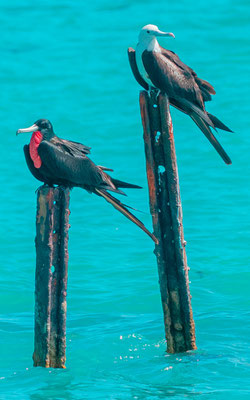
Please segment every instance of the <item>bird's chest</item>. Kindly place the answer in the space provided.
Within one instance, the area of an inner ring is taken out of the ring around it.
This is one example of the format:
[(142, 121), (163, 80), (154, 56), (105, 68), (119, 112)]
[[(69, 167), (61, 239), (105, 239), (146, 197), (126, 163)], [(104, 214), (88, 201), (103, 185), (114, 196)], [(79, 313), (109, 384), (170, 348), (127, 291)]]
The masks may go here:
[(138, 70), (143, 79), (147, 82), (149, 86), (152, 86), (152, 83), (147, 73), (143, 64), (142, 58), (142, 54), (145, 50), (146, 49), (139, 45), (138, 43), (136, 50), (136, 62)]
[(42, 164), (41, 158), (40, 157), (38, 153), (38, 148), (43, 138), (43, 136), (40, 131), (37, 131), (32, 134), (32, 135), (29, 146), (29, 153), (32, 160), (34, 164), (35, 168), (40, 168)]
[(143, 79), (147, 82), (149, 86), (154, 86), (146, 70), (145, 69), (142, 59), (142, 55), (145, 50), (157, 52), (161, 50), (159, 50), (159, 45), (157, 41), (152, 41), (149, 43), (140, 42), (137, 44), (136, 51), (136, 62), (139, 72)]

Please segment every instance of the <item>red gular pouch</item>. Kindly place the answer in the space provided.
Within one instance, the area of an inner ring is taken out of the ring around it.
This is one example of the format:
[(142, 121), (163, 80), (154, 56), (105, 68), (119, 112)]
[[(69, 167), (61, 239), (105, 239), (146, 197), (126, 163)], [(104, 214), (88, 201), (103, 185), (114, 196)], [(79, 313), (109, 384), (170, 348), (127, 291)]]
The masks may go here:
[(42, 164), (42, 162), (40, 157), (38, 153), (38, 148), (43, 138), (43, 136), (41, 132), (39, 131), (35, 131), (32, 135), (29, 146), (29, 150), (30, 156), (34, 164), (35, 168), (40, 168)]

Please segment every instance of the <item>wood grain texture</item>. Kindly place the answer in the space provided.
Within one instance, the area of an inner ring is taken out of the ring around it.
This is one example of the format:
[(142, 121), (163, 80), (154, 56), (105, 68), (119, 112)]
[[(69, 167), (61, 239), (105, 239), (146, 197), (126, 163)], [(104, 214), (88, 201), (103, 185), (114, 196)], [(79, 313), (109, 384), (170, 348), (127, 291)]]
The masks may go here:
[(67, 290), (68, 266), (68, 240), (69, 218), (69, 190), (61, 187), (52, 188), (52, 187), (43, 186), (38, 189), (37, 198), (36, 237), (36, 265), (35, 288), (35, 335), (34, 352), (33, 356), (34, 366), (38, 366), (60, 368), (65, 368), (66, 336), (66, 316), (67, 304), (66, 300)]
[(169, 109), (169, 102), (167, 96), (161, 92), (158, 96), (156, 91), (151, 91), (150, 95), (145, 91), (140, 91), (140, 105), (144, 136), (147, 175), (149, 188), (150, 208), (152, 216), (155, 235), (160, 243), (155, 248), (155, 253), (157, 258), (160, 288), (164, 317), (164, 321), (167, 344), (167, 352), (172, 353), (178, 353), (196, 348), (195, 339), (195, 329), (192, 312), (187, 263), (182, 218), (182, 211), (177, 164), (175, 150), (172, 121)]

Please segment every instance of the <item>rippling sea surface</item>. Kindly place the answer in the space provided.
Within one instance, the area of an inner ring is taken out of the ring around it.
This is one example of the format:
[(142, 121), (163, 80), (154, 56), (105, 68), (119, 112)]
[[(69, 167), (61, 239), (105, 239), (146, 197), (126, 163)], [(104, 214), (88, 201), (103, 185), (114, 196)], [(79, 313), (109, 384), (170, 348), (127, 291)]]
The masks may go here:
[[(190, 3), (190, 1), (106, 0), (84, 2), (69, 0), (12, 0), (1, 4), (0, 23), (1, 79), (1, 210), (0, 323), (0, 399), (120, 399), (250, 399), (250, 364), (249, 203), (249, 82), (250, 78), (249, 31), (250, 3), (245, 0), (228, 0)], [(172, 111), (182, 196), (185, 232), (198, 350), (187, 354), (167, 355), (156, 264), (153, 252), (153, 242), (135, 226), (100, 198), (75, 188), (71, 196), (67, 332), (67, 370), (32, 368), (33, 339), (35, 251), (34, 247), (36, 191), (39, 184), (29, 173), (24, 160), (23, 145), (29, 141), (30, 134), (15, 136), (16, 129), (30, 125), (39, 118), (49, 118), (59, 136), (81, 142), (92, 147), (92, 158), (96, 163), (114, 168), (114, 177), (142, 185), (144, 190), (129, 190), (127, 203), (146, 212), (137, 215), (151, 228), (151, 217), (149, 213), (144, 151), (138, 100), (139, 87), (130, 71), (126, 51), (128, 46), (136, 46), (139, 29), (147, 23), (157, 24), (160, 29), (175, 32), (176, 39), (163, 39), (159, 42), (175, 52), (203, 78), (208, 80), (216, 87), (217, 94), (206, 108), (225, 122), (235, 133), (220, 132), (217, 136), (233, 160), (231, 167), (225, 165), (206, 139), (190, 119), (176, 110)]]

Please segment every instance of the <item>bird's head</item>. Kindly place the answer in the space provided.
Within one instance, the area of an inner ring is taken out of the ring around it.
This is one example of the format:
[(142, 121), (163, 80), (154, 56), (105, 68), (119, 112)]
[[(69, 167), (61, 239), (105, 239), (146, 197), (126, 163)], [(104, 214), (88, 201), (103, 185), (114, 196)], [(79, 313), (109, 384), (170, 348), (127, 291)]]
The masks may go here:
[(141, 30), (139, 36), (139, 42), (142, 41), (149, 41), (158, 36), (169, 37), (171, 37), (175, 38), (175, 35), (171, 32), (166, 32), (160, 31), (158, 27), (156, 25), (148, 24), (149, 25), (145, 25)]
[(39, 131), (43, 135), (43, 139), (49, 140), (50, 139), (55, 135), (53, 129), (53, 127), (50, 121), (46, 119), (39, 119), (31, 126), (27, 128), (19, 129), (18, 130), (16, 133), (17, 135), (23, 133), (30, 132), (34, 132)]

